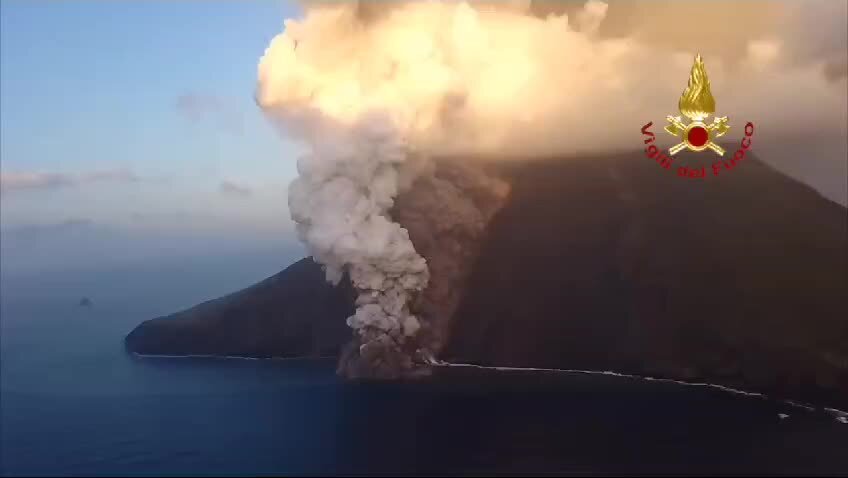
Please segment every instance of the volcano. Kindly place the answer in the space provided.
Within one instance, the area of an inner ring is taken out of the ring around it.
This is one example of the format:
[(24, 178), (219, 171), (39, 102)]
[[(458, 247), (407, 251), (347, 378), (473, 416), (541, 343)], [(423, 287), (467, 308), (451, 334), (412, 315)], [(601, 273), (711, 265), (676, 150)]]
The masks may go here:
[[(682, 154), (689, 163), (703, 162), (709, 174), (704, 178), (681, 177), (659, 167), (640, 151), (588, 157), (501, 161), (439, 162), (434, 175), (421, 179), (399, 197), (392, 216), (410, 230), (410, 237), (431, 268), (431, 283), (416, 305), (426, 320), (422, 332), (439, 360), (485, 365), (615, 371), (655, 377), (720, 384), (794, 399), (843, 406), (848, 402), (848, 270), (846, 209), (749, 154), (731, 170), (712, 176), (706, 155)], [(361, 376), (345, 357), (356, 353), (355, 340), (344, 324), (353, 309), (354, 294), (345, 280), (337, 287), (326, 284), (320, 266), (306, 258), (263, 282), (228, 296), (140, 324), (124, 341), (129, 351), (142, 354), (284, 357), (341, 354), (340, 373), (350, 377)], [(446, 222), (439, 200), (465, 200), (474, 214), (455, 214)]]

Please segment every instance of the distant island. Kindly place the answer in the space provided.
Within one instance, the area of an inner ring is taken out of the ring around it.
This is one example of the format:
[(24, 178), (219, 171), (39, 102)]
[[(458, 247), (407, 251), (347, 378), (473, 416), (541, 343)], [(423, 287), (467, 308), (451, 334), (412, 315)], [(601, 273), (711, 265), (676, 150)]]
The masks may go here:
[(79, 307), (85, 307), (89, 308), (93, 306), (93, 303), (91, 299), (87, 297), (82, 297), (84, 298), (81, 298), (78, 304)]

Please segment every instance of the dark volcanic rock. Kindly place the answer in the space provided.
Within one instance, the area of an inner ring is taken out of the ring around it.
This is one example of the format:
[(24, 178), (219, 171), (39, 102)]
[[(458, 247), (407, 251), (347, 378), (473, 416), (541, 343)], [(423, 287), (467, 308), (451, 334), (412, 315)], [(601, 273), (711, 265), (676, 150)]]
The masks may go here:
[(337, 355), (341, 346), (350, 340), (351, 334), (344, 321), (353, 311), (353, 292), (345, 279), (335, 288), (324, 280), (324, 273), (319, 265), (308, 258), (295, 263), (276, 275), (238, 292), (200, 304), (184, 311), (146, 321), (133, 330), (125, 339), (126, 349), (139, 354), (177, 355), (208, 355), (262, 357), (299, 357)]
[(432, 173), (419, 177), (411, 190), (399, 195), (391, 216), (406, 228), (417, 252), (426, 258), (430, 274), (430, 281), (427, 288), (413, 304), (413, 312), (422, 319), (421, 341), (430, 352), (437, 354), (444, 343), (451, 319), (467, 285), (467, 281), (485, 237), (486, 228), (492, 218), (508, 199), (509, 185), (492, 175), (468, 160), (457, 159), (438, 162)]
[[(432, 191), (427, 201), (398, 198), (395, 216), (410, 223), (411, 236), (425, 257), (435, 259), (436, 277), (470, 260), (464, 295), (438, 284), (417, 303), (422, 312), (446, 328), (432, 335), (440, 359), (504, 366), (610, 370), (693, 381), (705, 381), (822, 403), (848, 405), (848, 274), (846, 209), (749, 156), (733, 169), (712, 177), (709, 156), (679, 157), (675, 162), (704, 162), (708, 176), (704, 179), (682, 179), (638, 153), (583, 158), (498, 163), (492, 174), (507, 181), (511, 189), (507, 201), (479, 217), (487, 228), (459, 226), (462, 221), (427, 219), (429, 205), (460, 200), (435, 181), (419, 183)], [(145, 322), (126, 338), (128, 349), (141, 353), (267, 356), (304, 356), (338, 352), (344, 342), (347, 357), (360, 353), (344, 322), (352, 310), (353, 291), (326, 285), (320, 267), (305, 259), (271, 278), (245, 290), (174, 315)], [(432, 225), (447, 224), (451, 233), (483, 241), (479, 252), (426, 230)], [(367, 376), (370, 372), (351, 368), (357, 361), (341, 360), (345, 376)], [(452, 320), (434, 315), (455, 309)], [(433, 178), (454, 181), (448, 173)], [(379, 366), (392, 366), (378, 356)], [(458, 251), (439, 251), (442, 246)]]
[(702, 380), (796, 397), (848, 403), (848, 270), (846, 266), (846, 209), (750, 157), (716, 177), (710, 174), (703, 180), (677, 177), (638, 153), (576, 160), (510, 164), (512, 190), (509, 202), (491, 222), (489, 234), (456, 315), (443, 359), (492, 365), (611, 370), (697, 381)]

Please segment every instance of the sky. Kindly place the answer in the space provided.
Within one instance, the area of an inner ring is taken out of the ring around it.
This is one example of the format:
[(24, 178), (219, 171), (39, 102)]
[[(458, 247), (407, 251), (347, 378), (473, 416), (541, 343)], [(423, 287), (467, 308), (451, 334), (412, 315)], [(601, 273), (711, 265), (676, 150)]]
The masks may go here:
[[(109, 265), (124, 261), (147, 262), (180, 257), (267, 250), (273, 258), (297, 246), (287, 205), (287, 185), (296, 175), (296, 160), (303, 148), (279, 136), (255, 103), (258, 61), (274, 36), (282, 32), (284, 19), (303, 15), (295, 0), (224, 0), (216, 1), (0, 0), (0, 257), (3, 273), (97, 264)], [(809, 141), (798, 141), (796, 147), (760, 140), (756, 150), (779, 168), (845, 204), (845, 157), (831, 151), (846, 151), (844, 129), (831, 139), (838, 144), (819, 155), (828, 161), (811, 162), (798, 160), (810, 154)], [(810, 38), (811, 50), (799, 56), (817, 57), (815, 48), (835, 43), (827, 34), (817, 42), (816, 30), (842, 35), (836, 45), (844, 51), (844, 24), (826, 11), (808, 15), (810, 22), (796, 38)]]
[[(285, 189), (296, 173), (294, 158), (299, 154), (298, 146), (283, 139), (267, 122), (254, 102), (257, 63), (271, 39), (283, 29), (283, 19), (300, 15), (297, 4), (275, 0), (242, 2), (146, 1), (138, 2), (1, 0), (0, 5), (0, 169), (3, 174), (0, 226), (3, 236), (4, 268), (62, 261), (58, 255), (81, 262), (97, 259), (97, 249), (110, 243), (114, 253), (141, 258), (163, 251), (163, 244), (176, 251), (210, 249), (248, 247), (258, 240), (271, 245), (292, 236)], [(70, 234), (79, 246), (88, 244), (89, 254), (72, 253)]]

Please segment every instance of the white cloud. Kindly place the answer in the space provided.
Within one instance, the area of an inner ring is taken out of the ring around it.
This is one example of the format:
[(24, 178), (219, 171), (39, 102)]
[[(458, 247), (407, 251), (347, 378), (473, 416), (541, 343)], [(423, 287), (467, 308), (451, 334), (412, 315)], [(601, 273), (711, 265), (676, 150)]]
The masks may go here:
[(24, 190), (55, 189), (65, 187), (78, 187), (94, 183), (109, 182), (131, 183), (141, 181), (140, 177), (128, 169), (112, 169), (79, 174), (75, 174), (48, 172), (0, 172), (0, 191), (7, 192)]
[(230, 180), (223, 180), (219, 186), (219, 191), (225, 195), (242, 197), (246, 197), (252, 195), (252, 189), (249, 187), (244, 185), (238, 184)]
[(230, 102), (223, 98), (212, 95), (191, 93), (178, 96), (175, 103), (175, 107), (179, 113), (192, 122), (199, 122), (207, 120), (214, 121), (220, 127), (230, 132), (237, 134), (243, 132), (243, 119), (241, 114)]
[[(791, 135), (833, 147), (797, 157), (789, 170), (817, 171), (802, 178), (819, 189), (833, 191), (833, 197), (844, 204), (848, 195), (844, 185), (848, 100), (844, 81), (848, 55), (848, 2), (829, 0), (803, 2), (751, 0), (747, 2), (711, 1), (705, 3), (664, 0), (611, 1), (607, 10), (597, 1), (514, 2), (507, 8), (493, 2), (399, 2), (387, 8), (374, 2), (319, 2), (323, 8), (309, 8), (302, 19), (286, 21), (284, 32), (273, 39), (259, 62), (257, 100), (273, 121), (278, 121), (286, 133), (314, 132), (307, 119), (317, 115), (328, 124), (347, 126), (373, 111), (389, 112), (408, 143), (424, 155), (445, 154), (460, 161), (480, 153), (521, 158), (639, 148), (633, 134), (646, 122), (662, 123), (667, 114), (675, 114), (696, 53), (703, 54), (719, 114), (731, 118), (727, 141), (738, 140), (747, 121), (757, 124), (755, 153), (765, 161), (774, 162), (776, 153), (762, 154), (768, 149), (782, 151)], [(834, 177), (843, 179), (840, 191), (826, 187)], [(547, 5), (559, 15), (543, 16), (538, 9)]]

